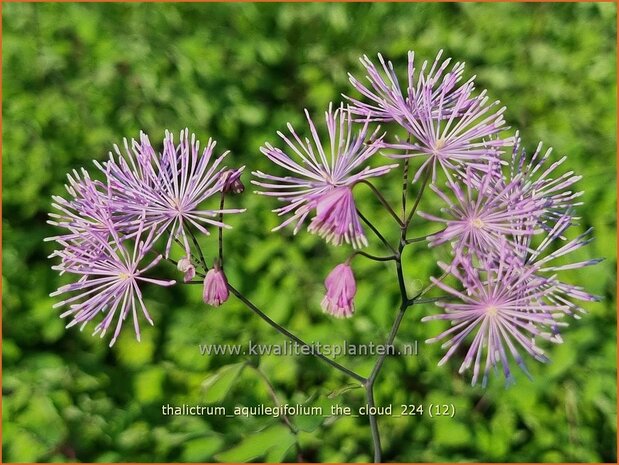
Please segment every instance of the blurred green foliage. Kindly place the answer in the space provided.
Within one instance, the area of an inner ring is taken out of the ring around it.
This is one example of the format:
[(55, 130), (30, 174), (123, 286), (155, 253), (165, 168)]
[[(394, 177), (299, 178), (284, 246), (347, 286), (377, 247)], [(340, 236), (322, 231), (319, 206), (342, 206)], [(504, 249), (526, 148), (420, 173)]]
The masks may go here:
[[(62, 194), (65, 172), (104, 157), (113, 144), (144, 130), (156, 141), (166, 128), (177, 131), (188, 125), (203, 141), (212, 135), (222, 149), (232, 149), (232, 162), (263, 170), (267, 165), (257, 149), (289, 121), (299, 125), (304, 107), (319, 113), (348, 88), (346, 72), (361, 75), (357, 57), (381, 51), (402, 68), (409, 48), (430, 59), (443, 47), (447, 55), (467, 62), (467, 76), (477, 75), (478, 86), (505, 103), (507, 120), (520, 131), (529, 150), (542, 140), (570, 158), (565, 165), (584, 176), (579, 186), (585, 190), (581, 228), (596, 227), (596, 240), (582, 256), (604, 256), (608, 260), (590, 270), (567, 273), (567, 278), (606, 298), (565, 332), (565, 345), (550, 347), (551, 365), (530, 364), (533, 382), (518, 374), (518, 384), (506, 390), (497, 377), (485, 391), (457, 375), (457, 361), (438, 368), (441, 348), (422, 344), (418, 357), (388, 358), (377, 387), (377, 404), (454, 403), (457, 413), (453, 419), (421, 417), (380, 417), (386, 461), (616, 461), (616, 183), (615, 179), (616, 113), (616, 6), (610, 3), (552, 4), (3, 4), (3, 457), (5, 461), (296, 461), (296, 440), (306, 461), (368, 461), (372, 454), (367, 418), (293, 419), (301, 430), (295, 439), (279, 418), (163, 417), (161, 404), (220, 402), (226, 406), (274, 403), (268, 388), (256, 367), (270, 379), (281, 402), (326, 405), (337, 402), (356, 408), (364, 403), (362, 390), (352, 389), (330, 398), (326, 395), (350, 382), (309, 357), (246, 359), (240, 356), (200, 356), (198, 343), (282, 342), (282, 338), (235, 300), (216, 310), (202, 305), (198, 286), (146, 290), (146, 300), (157, 325), (145, 328), (141, 344), (126, 330), (113, 350), (86, 331), (66, 330), (48, 294), (61, 283), (46, 258), (53, 246), (41, 240), (55, 231), (45, 224), (51, 194)], [(347, 252), (326, 247), (318, 238), (301, 232), (292, 244), (290, 233), (269, 234), (278, 219), (269, 211), (275, 204), (248, 191), (240, 201), (250, 212), (231, 221), (235, 229), (227, 236), (229, 278), (274, 319), (308, 340), (326, 343), (384, 341), (397, 306), (397, 286), (388, 265), (357, 262), (355, 268), (359, 283), (356, 317), (337, 322), (320, 313), (322, 279)], [(423, 341), (437, 328), (419, 324), (420, 317), (436, 309), (426, 306), (410, 311), (399, 334), (399, 342)], [(411, 286), (435, 272), (438, 253), (420, 248), (407, 258)], [(339, 360), (365, 375), (373, 364), (371, 356)]]

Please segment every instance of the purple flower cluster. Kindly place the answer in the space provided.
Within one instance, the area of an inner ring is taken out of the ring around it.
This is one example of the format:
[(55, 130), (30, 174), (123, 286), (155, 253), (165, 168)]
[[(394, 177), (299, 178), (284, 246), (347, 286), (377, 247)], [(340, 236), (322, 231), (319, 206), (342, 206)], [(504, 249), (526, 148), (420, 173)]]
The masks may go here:
[[(366, 55), (360, 60), (367, 73), (367, 84), (350, 75), (350, 82), (361, 98), (346, 97), (349, 105), (326, 113), (328, 136), (323, 142), (308, 115), (311, 139), (299, 136), (289, 124), (292, 139), (279, 132), (287, 147), (285, 151), (267, 144), (261, 150), (275, 164), (292, 174), (273, 175), (254, 171), (263, 195), (275, 196), (286, 204), (275, 211), (280, 215), (292, 214), (278, 229), (295, 221), (295, 235), (308, 215), (314, 214), (308, 229), (335, 245), (350, 244), (355, 248), (368, 245), (353, 194), (354, 184), (394, 172), (395, 164), (371, 168), (370, 162), (383, 156), (395, 160), (405, 160), (404, 175), (406, 196), (409, 168), (415, 169), (412, 181), (422, 193), (426, 185), (445, 206), (438, 211), (415, 211), (417, 203), (407, 220), (405, 200), (402, 220), (386, 205), (405, 232), (411, 220), (419, 218), (442, 226), (441, 230), (424, 238), (430, 247), (449, 245), (453, 262), (442, 266), (446, 274), (440, 279), (432, 278), (432, 286), (444, 290), (449, 296), (438, 304), (445, 312), (422, 320), (449, 320), (451, 327), (427, 342), (446, 340), (442, 365), (468, 343), (460, 372), (472, 367), (474, 385), (482, 372), (484, 385), (490, 369), (501, 366), (508, 382), (512, 380), (509, 357), (526, 371), (521, 352), (543, 362), (547, 359), (537, 341), (563, 342), (558, 329), (566, 324), (561, 318), (565, 315), (576, 316), (584, 310), (575, 301), (593, 301), (598, 299), (581, 288), (560, 281), (556, 272), (589, 266), (600, 260), (588, 260), (560, 265), (553, 262), (589, 243), (591, 231), (568, 241), (566, 231), (579, 220), (572, 215), (581, 193), (572, 189), (580, 177), (570, 171), (557, 174), (566, 157), (553, 161), (550, 149), (543, 151), (541, 142), (530, 157), (524, 151), (518, 133), (511, 136), (503, 118), (505, 107), (489, 99), (486, 91), (476, 92), (474, 78), (464, 80), (464, 64), (442, 59), (440, 52), (434, 61), (416, 65), (414, 53), (409, 53), (404, 90), (392, 63), (378, 55), (378, 67)], [(335, 317), (351, 317), (354, 311), (355, 280), (349, 262), (336, 266), (327, 278), (323, 309)], [(378, 126), (368, 139), (369, 126), (377, 122), (395, 124), (403, 134), (378, 134)], [(452, 286), (443, 282), (450, 274), (456, 284)], [(395, 259), (400, 260), (402, 248), (409, 243), (405, 239)], [(504, 148), (512, 147), (510, 161)], [(356, 138), (352, 126), (360, 125)]]
[(274, 211), (280, 215), (293, 214), (274, 230), (280, 229), (291, 223), (295, 223), (294, 234), (298, 232), (307, 216), (316, 212), (307, 230), (322, 237), (329, 243), (340, 245), (345, 242), (357, 248), (367, 245), (367, 240), (358, 215), (351, 188), (359, 181), (384, 175), (398, 165), (392, 164), (371, 168), (366, 162), (378, 152), (382, 136), (378, 136), (378, 128), (368, 136), (368, 121), (355, 133), (353, 128), (354, 124), (350, 110), (341, 106), (333, 112), (331, 104), (325, 115), (328, 137), (326, 151), (309, 113), (305, 111), (312, 139), (302, 139), (289, 123), (290, 136), (277, 132), (287, 146), (287, 152), (268, 143), (260, 149), (268, 159), (283, 169), (293, 174), (284, 176), (272, 175), (257, 171), (252, 174), (261, 180), (251, 182), (265, 189), (256, 193), (274, 197), (286, 204)]
[[(64, 234), (48, 238), (61, 246), (50, 256), (60, 258), (60, 263), (52, 268), (63, 274), (71, 275), (75, 281), (59, 288), (52, 296), (68, 293), (74, 294), (55, 306), (68, 306), (62, 317), (73, 317), (67, 327), (79, 324), (81, 328), (101, 315), (102, 319), (93, 332), (103, 337), (110, 326), (116, 325), (110, 345), (114, 344), (127, 317), (131, 315), (137, 339), (140, 339), (139, 320), (142, 315), (150, 325), (153, 321), (145, 306), (139, 284), (148, 283), (163, 286), (173, 285), (176, 281), (150, 278), (144, 274), (165, 258), (169, 258), (173, 242), (179, 243), (185, 254), (177, 264), (187, 283), (196, 275), (195, 265), (192, 261), (189, 236), (197, 232), (209, 235), (208, 227), (221, 228), (228, 227), (221, 221), (222, 215), (244, 211), (239, 209), (205, 209), (204, 204), (214, 195), (228, 191), (237, 192), (243, 189), (239, 177), (243, 169), (226, 170), (222, 164), (226, 153), (214, 158), (215, 142), (210, 139), (202, 151), (194, 135), (184, 129), (177, 144), (172, 134), (166, 131), (162, 152), (157, 153), (143, 132), (138, 140), (124, 141), (124, 152), (116, 146), (106, 162), (95, 164), (104, 176), (103, 181), (93, 180), (85, 170), (69, 175), (67, 187), (68, 197), (55, 196), (53, 206), (58, 212), (50, 214), (50, 224), (66, 229)], [(157, 252), (159, 240), (163, 241), (163, 253)]]
[(415, 182), (426, 169), (432, 171), (432, 179), (436, 180), (438, 166), (449, 177), (453, 171), (464, 166), (485, 169), (487, 157), (495, 158), (501, 153), (499, 148), (511, 144), (513, 137), (498, 137), (499, 133), (506, 129), (503, 115), (506, 107), (498, 107), (499, 101), (490, 102), (484, 91), (474, 96), (475, 86), (472, 78), (461, 84), (464, 68), (464, 63), (456, 63), (449, 72), (445, 72), (450, 64), (450, 58), (441, 62), (442, 50), (428, 70), (428, 61), (423, 62), (420, 71), (416, 71), (414, 52), (408, 52), (408, 84), (406, 95), (402, 91), (392, 63), (386, 62), (379, 53), (378, 57), (384, 72), (380, 73), (374, 64), (365, 56), (360, 61), (366, 69), (371, 89), (367, 87), (350, 75), (350, 81), (354, 88), (372, 102), (369, 104), (353, 98), (348, 98), (352, 105), (351, 111), (361, 117), (373, 120), (397, 123), (407, 131), (408, 140), (385, 143), (384, 147), (396, 149), (390, 156), (394, 158), (419, 158), (423, 160), (414, 177)]
[[(446, 247), (451, 263), (438, 262), (445, 274), (428, 285), (447, 293), (436, 302), (443, 312), (425, 317), (422, 321), (442, 320), (451, 326), (427, 342), (441, 341), (446, 353), (438, 364), (443, 364), (462, 351), (461, 373), (472, 368), (472, 382), (486, 384), (490, 370), (501, 368), (507, 381), (511, 381), (510, 358), (526, 372), (524, 353), (541, 362), (548, 360), (540, 343), (562, 343), (560, 329), (567, 325), (565, 315), (577, 318), (585, 311), (580, 303), (598, 300), (581, 287), (562, 281), (559, 272), (591, 266), (600, 260), (570, 260), (566, 257), (591, 242), (591, 230), (572, 239), (570, 228), (579, 222), (574, 213), (582, 193), (573, 189), (581, 177), (571, 171), (559, 172), (566, 158), (553, 159), (551, 149), (543, 150), (541, 142), (531, 156), (525, 152), (518, 133), (512, 134), (503, 117), (506, 108), (475, 88), (474, 78), (464, 79), (464, 64), (442, 58), (442, 51), (433, 62), (418, 63), (410, 51), (403, 85), (391, 63), (378, 54), (378, 66), (365, 55), (360, 61), (367, 74), (364, 83), (350, 75), (350, 82), (361, 97), (345, 97), (349, 103), (326, 109), (324, 126), (315, 124), (306, 109), (307, 127), (299, 132), (289, 123), (286, 132), (278, 132), (280, 146), (267, 143), (259, 150), (274, 166), (274, 172), (253, 171), (259, 194), (277, 199), (283, 204), (274, 210), (284, 220), (274, 231), (292, 225), (296, 235), (306, 223), (309, 232), (336, 246), (350, 245), (355, 251), (327, 275), (322, 309), (336, 318), (352, 317), (357, 286), (350, 261), (357, 255), (382, 262), (395, 261), (403, 312), (421, 296), (408, 297), (403, 271), (403, 248), (415, 243)], [(176, 281), (149, 277), (145, 274), (164, 259), (174, 263), (186, 282), (203, 284), (203, 302), (216, 307), (228, 300), (231, 288), (223, 271), (223, 244), (224, 216), (245, 210), (224, 207), (224, 195), (243, 193), (242, 169), (228, 169), (223, 164), (227, 152), (215, 157), (215, 142), (210, 139), (202, 150), (195, 136), (184, 129), (177, 141), (166, 131), (161, 152), (156, 151), (145, 134), (115, 149), (104, 163), (95, 162), (104, 180), (93, 179), (84, 169), (68, 175), (67, 198), (55, 196), (50, 222), (65, 232), (51, 238), (61, 247), (51, 255), (61, 260), (54, 269), (75, 279), (51, 295), (72, 294), (56, 305), (68, 307), (62, 316), (73, 318), (67, 326), (81, 325), (102, 317), (93, 332), (102, 336), (114, 325), (110, 346), (116, 341), (126, 318), (131, 315), (136, 335), (140, 340), (140, 320), (153, 321), (143, 301), (140, 285), (147, 283), (168, 287)], [(366, 183), (398, 226), (401, 238), (394, 244), (367, 219), (355, 198), (355, 185)], [(374, 184), (377, 178), (392, 176), (400, 166), (400, 178), (392, 185), (403, 186), (401, 216)], [(209, 235), (212, 228), (218, 230), (219, 255), (209, 270), (195, 234)], [(442, 229), (424, 237), (407, 237), (412, 220), (435, 224)], [(378, 256), (359, 250), (369, 245), (366, 226), (390, 255)], [(412, 207), (406, 202), (411, 183), (416, 187), (417, 197)], [(182, 249), (178, 262), (171, 259), (174, 242)], [(434, 202), (421, 202), (423, 194), (433, 194)], [(213, 209), (206, 204), (214, 197), (218, 197)], [(388, 132), (381, 131), (377, 123), (387, 124)]]

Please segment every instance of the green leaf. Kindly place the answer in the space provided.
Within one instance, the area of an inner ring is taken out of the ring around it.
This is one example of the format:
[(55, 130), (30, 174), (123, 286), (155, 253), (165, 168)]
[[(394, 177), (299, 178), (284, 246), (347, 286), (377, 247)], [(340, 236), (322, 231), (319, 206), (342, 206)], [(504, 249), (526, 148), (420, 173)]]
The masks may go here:
[(357, 383), (358, 384), (350, 384), (343, 387), (339, 389), (337, 389), (328, 394), (328, 399), (333, 399), (340, 396), (345, 393), (352, 390), (358, 389), (362, 387), (361, 385)]
[(227, 365), (221, 368), (203, 382), (202, 387), (205, 392), (204, 402), (208, 403), (217, 403), (222, 402), (228, 393), (244, 367), (246, 363), (235, 363), (237, 364)]
[(294, 417), (294, 423), (300, 431), (311, 432), (317, 429), (330, 415), (332, 406), (339, 403), (335, 398), (322, 394), (315, 398), (312, 396), (305, 405), (309, 407), (321, 407), (323, 416), (315, 415), (299, 415)]
[(435, 419), (434, 442), (438, 445), (450, 447), (463, 446), (470, 442), (471, 436), (469, 430), (466, 426), (447, 418), (442, 418), (440, 419)]
[(147, 369), (137, 375), (134, 382), (135, 384), (135, 392), (138, 400), (143, 403), (153, 402), (163, 398), (163, 383), (165, 379), (165, 370), (161, 367), (156, 366)]
[(295, 438), (291, 435), (285, 440), (280, 443), (271, 449), (268, 453), (265, 461), (268, 463), (279, 463), (283, 462), (285, 458), (288, 451), (294, 446), (295, 442)]
[(203, 438), (198, 438), (187, 441), (184, 445), (183, 451), (180, 459), (185, 462), (201, 462), (210, 461), (212, 458), (214, 453), (218, 451), (224, 443), (223, 439), (217, 436), (210, 436)]
[(221, 462), (245, 462), (262, 457), (273, 450), (272, 457), (275, 458), (284, 456), (286, 451), (295, 441), (295, 437), (288, 428), (280, 424), (276, 424), (260, 432), (254, 434), (246, 438), (234, 447), (227, 451), (218, 454), (214, 457)]

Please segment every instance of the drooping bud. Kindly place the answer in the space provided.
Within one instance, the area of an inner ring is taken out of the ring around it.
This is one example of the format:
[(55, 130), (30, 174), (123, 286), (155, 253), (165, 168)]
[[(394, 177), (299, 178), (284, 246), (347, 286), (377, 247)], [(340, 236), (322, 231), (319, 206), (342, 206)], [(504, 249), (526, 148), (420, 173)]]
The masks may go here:
[(196, 272), (195, 273), (195, 268), (192, 263), (189, 257), (183, 257), (178, 261), (177, 266), (178, 270), (184, 273), (184, 282), (188, 282), (192, 280), (195, 276)]
[(344, 318), (351, 317), (354, 312), (354, 297), (356, 293), (356, 282), (351, 268), (346, 262), (338, 265), (330, 272), (325, 281), (326, 293), (321, 305), (324, 311), (338, 318)]
[(203, 297), (203, 301), (207, 304), (217, 307), (219, 306), (227, 300), (229, 296), (229, 292), (227, 286), (227, 280), (222, 270), (217, 267), (214, 267), (208, 271), (204, 279)]
[(245, 187), (240, 178), (244, 167), (237, 169), (229, 169), (223, 172), (222, 175), (225, 179), (224, 185), (222, 189), (224, 193), (230, 193), (239, 194), (244, 191)]

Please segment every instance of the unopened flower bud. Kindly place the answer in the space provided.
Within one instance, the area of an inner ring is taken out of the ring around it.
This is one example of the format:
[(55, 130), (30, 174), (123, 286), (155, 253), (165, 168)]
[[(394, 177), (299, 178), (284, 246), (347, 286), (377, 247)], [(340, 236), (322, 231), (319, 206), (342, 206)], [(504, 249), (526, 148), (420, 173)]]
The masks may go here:
[(224, 193), (230, 193), (239, 194), (244, 191), (245, 187), (240, 178), (243, 168), (238, 169), (230, 169), (223, 172), (222, 175), (225, 179), (224, 185), (222, 189)]
[(209, 270), (204, 278), (203, 301), (207, 304), (218, 307), (228, 299), (229, 295), (226, 278), (222, 270), (216, 267)]
[(177, 266), (178, 270), (184, 273), (184, 282), (188, 282), (192, 280), (195, 276), (196, 272), (195, 273), (195, 268), (191, 262), (190, 257), (183, 257), (178, 261)]
[(339, 318), (351, 317), (354, 312), (354, 297), (356, 293), (356, 282), (351, 267), (346, 263), (342, 263), (335, 267), (327, 277), (325, 281), (326, 294), (322, 302), (322, 307), (325, 312)]

